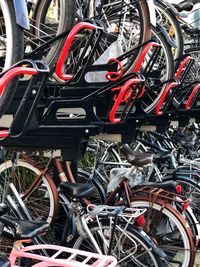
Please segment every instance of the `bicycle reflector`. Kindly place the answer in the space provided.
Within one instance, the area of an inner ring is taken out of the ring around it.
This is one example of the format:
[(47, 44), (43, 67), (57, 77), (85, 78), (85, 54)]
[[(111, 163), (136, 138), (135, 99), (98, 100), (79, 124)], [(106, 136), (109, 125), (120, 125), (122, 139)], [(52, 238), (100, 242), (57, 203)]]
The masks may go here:
[(181, 185), (177, 185), (176, 188), (176, 193), (180, 194), (182, 192), (182, 188)]
[(145, 220), (144, 215), (140, 215), (140, 216), (136, 218), (136, 225), (140, 227), (143, 227), (145, 223)]
[(184, 203), (183, 207), (183, 211), (187, 210), (189, 206), (189, 201), (188, 201)]

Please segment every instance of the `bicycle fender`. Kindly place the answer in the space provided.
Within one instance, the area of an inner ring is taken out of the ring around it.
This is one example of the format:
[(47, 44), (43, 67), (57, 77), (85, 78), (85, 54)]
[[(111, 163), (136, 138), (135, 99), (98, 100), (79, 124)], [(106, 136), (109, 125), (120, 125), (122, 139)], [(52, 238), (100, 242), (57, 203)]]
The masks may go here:
[[(169, 9), (173, 14), (178, 16), (179, 14), (179, 13), (175, 7), (173, 6), (174, 5), (165, 0), (162, 0), (161, 3), (161, 4), (165, 5), (167, 9)], [(155, 1), (159, 3), (161, 1)]]
[(154, 2), (153, 0), (147, 0), (147, 1), (149, 12), (151, 25), (156, 26), (156, 12)]
[(26, 6), (26, 1), (24, 0), (12, 0), (13, 2), (14, 8), (16, 19), (16, 23), (21, 27), (28, 30), (30, 29), (28, 13), (27, 4)]
[(177, 48), (177, 45), (174, 43), (165, 30), (159, 23), (156, 23), (156, 29), (157, 27), (162, 34), (163, 34), (166, 39), (167, 42), (171, 47), (176, 48)]
[[(175, 16), (180, 17), (186, 18), (189, 16), (184, 12), (178, 12), (177, 9), (173, 6), (174, 5), (168, 2), (169, 1), (162, 0), (161, 4), (165, 6), (165, 8), (170, 10)], [(160, 1), (155, 0), (155, 2), (160, 3)]]
[(134, 229), (136, 230), (144, 237), (146, 241), (149, 245), (152, 250), (162, 259), (165, 260), (167, 259), (167, 255), (158, 247), (156, 245), (153, 241), (142, 229), (138, 228)]

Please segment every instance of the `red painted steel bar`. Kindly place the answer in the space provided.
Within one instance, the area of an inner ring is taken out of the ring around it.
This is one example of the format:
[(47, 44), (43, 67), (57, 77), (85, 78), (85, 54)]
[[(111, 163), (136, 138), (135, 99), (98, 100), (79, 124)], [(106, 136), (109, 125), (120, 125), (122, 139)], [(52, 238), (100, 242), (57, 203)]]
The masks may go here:
[(65, 80), (70, 80), (74, 77), (70, 74), (64, 74), (62, 70), (63, 65), (65, 60), (67, 56), (72, 43), (77, 33), (82, 30), (85, 29), (93, 30), (97, 28), (95, 25), (89, 23), (83, 22), (81, 22), (79, 23), (73, 27), (68, 36), (66, 40), (63, 48), (58, 59), (56, 66), (56, 73), (60, 79)]

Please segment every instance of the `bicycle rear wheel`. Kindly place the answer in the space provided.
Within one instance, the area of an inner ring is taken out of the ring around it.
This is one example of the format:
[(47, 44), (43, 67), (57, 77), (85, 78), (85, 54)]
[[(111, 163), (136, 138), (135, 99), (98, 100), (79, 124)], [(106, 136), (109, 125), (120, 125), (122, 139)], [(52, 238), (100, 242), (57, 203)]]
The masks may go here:
[(172, 39), (176, 46), (176, 48), (172, 48), (172, 51), (174, 58), (175, 59), (179, 57), (183, 54), (183, 47), (184, 43), (182, 30), (181, 29), (180, 24), (177, 18), (174, 14), (170, 9), (170, 8), (165, 2), (158, 0), (156, 0), (155, 3), (156, 10), (156, 14), (157, 22), (159, 22), (161, 26), (165, 29), (171, 39)]
[(176, 182), (176, 184), (181, 186), (182, 190), (180, 194), (180, 198), (182, 194), (186, 198), (190, 199), (190, 206), (198, 220), (199, 222), (200, 218), (200, 187), (199, 183), (200, 179), (197, 175), (193, 174), (189, 166), (188, 166), (187, 170), (186, 168), (182, 170), (180, 169), (177, 169), (177, 174), (170, 177), (170, 176), (163, 177), (162, 180), (164, 182), (171, 181)]
[(147, 234), (155, 240), (156, 240), (157, 244), (166, 254), (169, 258), (172, 265), (174, 266), (189, 267), (193, 267), (195, 256), (193, 238), (192, 233), (187, 223), (180, 213), (169, 204), (164, 203), (161, 201), (156, 200), (153, 204), (150, 202), (148, 197), (141, 197), (137, 196), (132, 199), (131, 206), (135, 208), (146, 208), (147, 210), (145, 214), (146, 218), (144, 229), (145, 227)]

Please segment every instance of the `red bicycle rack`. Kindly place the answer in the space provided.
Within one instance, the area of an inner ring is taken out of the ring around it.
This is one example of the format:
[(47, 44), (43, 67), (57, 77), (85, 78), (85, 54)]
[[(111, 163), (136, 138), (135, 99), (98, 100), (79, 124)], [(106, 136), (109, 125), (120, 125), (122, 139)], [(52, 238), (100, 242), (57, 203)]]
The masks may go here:
[(185, 105), (185, 109), (187, 110), (191, 109), (192, 105), (197, 97), (199, 93), (200, 87), (200, 83), (198, 83), (193, 89)]
[(83, 22), (81, 22), (79, 23), (73, 27), (68, 36), (65, 43), (63, 48), (58, 59), (56, 66), (56, 73), (60, 79), (68, 81), (72, 79), (74, 77), (70, 74), (64, 74), (63, 71), (63, 65), (66, 59), (70, 48), (74, 39), (78, 32), (79, 32), (84, 29), (92, 30), (96, 30), (97, 28), (97, 26), (93, 25), (94, 24)]
[[(115, 100), (114, 100), (115, 102), (110, 112), (109, 119), (111, 123), (119, 123), (121, 122), (121, 118), (120, 117), (116, 117), (116, 114), (121, 104), (125, 101), (127, 102), (127, 105), (131, 105), (131, 103), (130, 103), (133, 98), (134, 90), (134, 85), (140, 84), (141, 83), (140, 79), (136, 78), (134, 78), (129, 80), (120, 88), (119, 93)], [(137, 96), (138, 93), (139, 92), (135, 92)], [(126, 96), (127, 94), (128, 92), (128, 96)], [(112, 89), (115, 90), (115, 89), (116, 88)], [(136, 91), (138, 89), (137, 87)], [(140, 91), (139, 94), (141, 94)], [(122, 116), (122, 113), (121, 114)]]
[[(109, 58), (107, 64), (94, 65), (92, 60), (96, 47), (98, 48), (98, 41), (104, 34), (103, 29), (93, 24), (84, 22), (78, 24), (72, 29), (67, 38), (56, 65), (56, 74), (63, 80), (68, 81), (68, 83), (62, 84), (58, 84), (48, 81), (50, 74), (47, 66), (40, 69), (39, 65), (36, 63), (37, 68), (26, 68), (22, 67), (8, 72), (0, 84), (0, 88), (5, 88), (6, 83), (16, 75), (21, 73), (32, 74), (31, 81), (25, 83), (25, 89), (22, 94), (18, 97), (15, 114), (10, 129), (3, 129), (0, 133), (1, 145), (12, 148), (24, 149), (62, 149), (65, 153), (67, 160), (78, 159), (84, 153), (89, 137), (101, 134), (108, 134), (122, 133), (131, 137), (136, 128), (136, 124), (144, 123), (149, 114), (140, 113), (138, 107), (145, 91), (145, 77), (137, 72), (125, 74), (124, 61), (134, 53), (144, 48), (140, 55), (139, 59), (135, 64), (134, 70), (139, 71), (143, 63), (147, 75), (151, 70), (152, 62), (145, 62), (145, 57), (152, 47), (154, 52), (151, 57), (155, 57), (161, 46), (153, 41), (150, 41), (140, 46), (135, 50), (130, 51), (116, 58)], [(71, 49), (72, 49), (74, 40), (79, 37), (79, 32), (83, 38), (86, 33), (87, 40), (81, 50), (86, 52), (89, 46), (91, 51), (85, 56), (83, 52), (77, 60), (82, 61), (81, 67), (76, 69), (73, 65), (73, 70), (64, 72), (63, 67)], [(156, 107), (154, 117), (163, 114), (163, 107), (168, 97), (171, 90), (178, 86), (178, 83), (170, 81)], [(99, 72), (104, 71), (107, 81), (96, 83), (86, 81), (85, 76), (87, 72)], [(189, 62), (189, 57), (182, 64), (176, 75), (182, 74), (185, 65)], [(82, 114), (72, 114), (74, 109), (81, 110)], [(91, 46), (95, 43), (94, 47)]]
[(166, 100), (168, 95), (170, 92), (172, 88), (176, 88), (179, 84), (176, 82), (172, 82), (168, 84), (165, 89), (159, 101), (158, 100), (158, 105), (157, 103), (155, 111), (156, 115), (162, 115), (163, 113), (163, 111), (161, 111), (162, 106)]
[(32, 75), (36, 75), (38, 72), (38, 70), (34, 68), (22, 67), (15, 67), (13, 68), (8, 70), (0, 79), (0, 96), (2, 95), (6, 86), (10, 80), (14, 78), (14, 77), (19, 75), (21, 74), (26, 75), (24, 74)]

